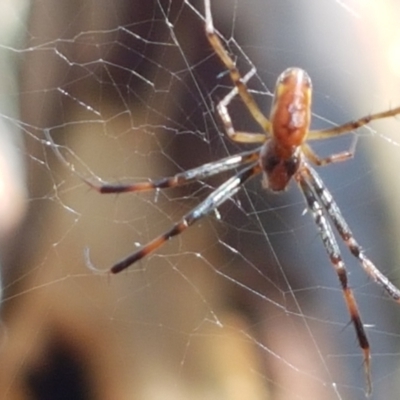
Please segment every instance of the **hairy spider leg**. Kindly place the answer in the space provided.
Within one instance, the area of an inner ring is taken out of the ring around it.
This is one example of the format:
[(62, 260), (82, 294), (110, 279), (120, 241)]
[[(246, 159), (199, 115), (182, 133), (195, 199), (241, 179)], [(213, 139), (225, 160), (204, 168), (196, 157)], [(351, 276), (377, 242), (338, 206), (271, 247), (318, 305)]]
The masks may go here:
[(118, 273), (127, 268), (134, 263), (160, 247), (171, 238), (181, 233), (200, 219), (208, 214), (234, 195), (240, 188), (242, 184), (252, 177), (261, 172), (261, 167), (258, 162), (241, 171), (222, 184), (197, 206), (186, 215), (170, 229), (150, 242), (139, 250), (114, 265), (111, 269), (111, 273)]
[(85, 182), (91, 187), (100, 193), (105, 194), (132, 192), (145, 191), (157, 189), (173, 188), (184, 185), (216, 175), (256, 161), (259, 159), (259, 155), (260, 149), (256, 149), (231, 156), (209, 163), (203, 164), (202, 166), (179, 173), (173, 176), (145, 182), (141, 182), (130, 184), (96, 184), (84, 178)]
[(380, 285), (386, 292), (389, 296), (393, 298), (396, 302), (400, 302), (400, 291), (365, 255), (362, 248), (355, 239), (353, 234), (345, 220), (337, 204), (317, 173), (316, 171), (307, 164), (304, 174), (307, 174), (315, 193), (318, 197), (342, 239), (349, 249), (352, 255), (357, 258), (364, 270), (372, 280)]
[(333, 137), (348, 133), (368, 124), (373, 121), (386, 118), (395, 116), (400, 114), (400, 106), (392, 109), (385, 111), (365, 116), (357, 120), (348, 122), (344, 124), (337, 127), (320, 130), (311, 130), (308, 135), (308, 139), (311, 140), (327, 139)]
[[(266, 141), (270, 136), (269, 132), (259, 133), (239, 131), (235, 130), (232, 120), (228, 111), (228, 106), (232, 100), (239, 92), (237, 86), (234, 86), (230, 92), (218, 103), (217, 108), (218, 113), (222, 121), (224, 126), (225, 132), (229, 138), (233, 141), (241, 143), (262, 143)], [(245, 84), (255, 73), (256, 71), (254, 67), (244, 76), (243, 81)]]
[(234, 62), (225, 49), (214, 28), (211, 10), (210, 0), (205, 0), (205, 31), (210, 44), (229, 72), (232, 81), (236, 87), (242, 100), (255, 120), (265, 132), (270, 132), (270, 122), (264, 115), (259, 108), (253, 97), (248, 90), (246, 85), (241, 75)]
[[(324, 208), (326, 211), (326, 206), (320, 204), (321, 198), (321, 194), (318, 188), (314, 186), (314, 181), (310, 179), (310, 174), (307, 173), (309, 167), (305, 162), (296, 177), (296, 178), (318, 230), (332, 265), (336, 272), (343, 291), (345, 302), (352, 322), (355, 329), (357, 338), (364, 355), (364, 365), (367, 384), (367, 394), (369, 395), (372, 391), (370, 356), (370, 346), (353, 292), (348, 285), (347, 271), (336, 240), (332, 230), (324, 214)], [(327, 189), (324, 186), (324, 195), (330, 195)]]

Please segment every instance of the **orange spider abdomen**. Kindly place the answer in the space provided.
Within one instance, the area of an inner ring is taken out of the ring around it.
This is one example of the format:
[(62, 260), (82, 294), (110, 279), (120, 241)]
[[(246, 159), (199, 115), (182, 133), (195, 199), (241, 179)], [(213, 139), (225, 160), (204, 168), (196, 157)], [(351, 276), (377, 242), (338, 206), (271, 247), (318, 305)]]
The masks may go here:
[(270, 118), (271, 124), (271, 139), (266, 142), (260, 154), (260, 160), (264, 174), (264, 186), (274, 191), (281, 191), (286, 188), (291, 178), (296, 172), (299, 167), (301, 154), (300, 147), (305, 140), (309, 129), (311, 114), (311, 80), (306, 72), (299, 68), (289, 68), (282, 73), (277, 80)]
[(282, 150), (282, 157), (286, 157), (292, 153), (294, 148), (300, 146), (306, 138), (309, 129), (311, 114), (311, 80), (306, 72), (299, 68), (289, 68), (282, 73), (277, 80), (271, 112), (270, 118), (271, 122), (272, 135), (279, 145)]

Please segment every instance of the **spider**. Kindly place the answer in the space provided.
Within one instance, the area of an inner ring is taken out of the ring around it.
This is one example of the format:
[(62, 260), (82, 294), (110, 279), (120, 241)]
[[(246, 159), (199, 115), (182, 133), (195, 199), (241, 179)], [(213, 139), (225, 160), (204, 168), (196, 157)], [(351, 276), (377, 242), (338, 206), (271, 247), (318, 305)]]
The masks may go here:
[[(170, 239), (181, 233), (236, 194), (245, 182), (261, 173), (264, 188), (273, 192), (280, 192), (286, 189), (292, 178), (296, 181), (304, 197), (331, 263), (338, 277), (343, 293), (345, 302), (363, 355), (368, 395), (372, 391), (370, 346), (353, 292), (349, 286), (346, 268), (333, 232), (333, 225), (353, 256), (357, 259), (368, 276), (382, 287), (395, 301), (400, 302), (400, 291), (367, 257), (353, 235), (334, 199), (315, 170), (311, 167), (310, 163), (320, 166), (347, 160), (353, 156), (354, 148), (322, 159), (308, 145), (307, 140), (326, 139), (348, 133), (367, 124), (371, 121), (394, 116), (400, 113), (400, 107), (363, 117), (336, 127), (323, 130), (310, 130), (312, 85), (309, 75), (301, 68), (288, 68), (277, 79), (270, 118), (264, 116), (247, 87), (247, 81), (256, 73), (254, 68), (243, 78), (214, 28), (211, 11), (210, 0), (205, 0), (205, 31), (210, 45), (228, 71), (234, 87), (216, 106), (227, 136), (233, 141), (243, 143), (261, 143), (256, 149), (233, 155), (169, 177), (157, 180), (126, 185), (103, 184), (98, 185), (86, 180), (89, 185), (100, 193), (112, 193), (135, 192), (155, 189), (172, 188), (238, 168), (238, 172), (215, 190), (198, 205), (184, 216), (167, 231), (111, 267), (111, 273), (119, 273), (157, 249)], [(238, 94), (251, 115), (261, 128), (263, 133), (252, 133), (235, 130), (228, 109), (229, 102)]]

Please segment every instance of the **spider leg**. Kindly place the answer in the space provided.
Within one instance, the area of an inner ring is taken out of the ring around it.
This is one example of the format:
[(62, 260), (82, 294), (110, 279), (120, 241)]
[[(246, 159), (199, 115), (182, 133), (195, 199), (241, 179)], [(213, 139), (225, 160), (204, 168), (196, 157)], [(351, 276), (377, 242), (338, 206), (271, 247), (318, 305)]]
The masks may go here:
[(337, 273), (342, 289), (346, 305), (352, 322), (355, 329), (359, 345), (363, 352), (364, 358), (364, 366), (367, 384), (367, 395), (372, 392), (371, 374), (370, 357), (371, 359), (369, 342), (365, 331), (357, 303), (352, 290), (348, 285), (348, 280), (346, 267), (344, 263), (336, 240), (331, 227), (328, 222), (324, 214), (324, 210), (320, 202), (320, 196), (317, 192), (312, 181), (307, 173), (307, 167), (305, 166), (306, 173), (303, 173), (303, 169), (296, 175), (296, 179), (306, 200), (307, 205), (318, 228), (322, 241), (327, 252), (332, 265)]
[(320, 166), (324, 166), (331, 163), (342, 162), (353, 158), (355, 151), (358, 137), (354, 135), (354, 139), (351, 144), (348, 150), (338, 153), (336, 153), (324, 158), (319, 157), (314, 151), (307, 143), (303, 143), (301, 148), (303, 152), (310, 161), (314, 164)]
[(167, 231), (144, 246), (140, 249), (114, 265), (111, 269), (111, 273), (118, 273), (127, 268), (134, 263), (160, 247), (168, 240), (184, 231), (197, 221), (208, 214), (234, 195), (240, 188), (242, 184), (252, 177), (261, 172), (261, 165), (257, 162), (239, 172), (221, 185), (216, 189), (204, 200), (175, 224)]
[(270, 131), (270, 122), (264, 115), (259, 108), (253, 97), (247, 89), (245, 82), (231, 57), (229, 55), (227, 51), (224, 47), (214, 28), (211, 11), (210, 0), (205, 0), (205, 31), (210, 44), (228, 70), (233, 83), (236, 87), (238, 92), (244, 103), (253, 117), (266, 133)]
[(203, 164), (202, 166), (179, 173), (171, 177), (168, 177), (146, 182), (140, 182), (132, 184), (104, 184), (98, 185), (84, 178), (82, 178), (89, 186), (103, 194), (145, 191), (147, 190), (158, 189), (171, 188), (184, 185), (195, 181), (204, 179), (218, 174), (258, 160), (260, 149), (257, 149), (230, 156), (214, 162)]
[(351, 121), (340, 126), (323, 130), (313, 130), (308, 133), (308, 140), (325, 139), (341, 135), (357, 129), (373, 121), (390, 117), (400, 114), (400, 107), (396, 107), (396, 108), (374, 114), (368, 115), (361, 118), (355, 121)]
[[(229, 138), (233, 141), (244, 143), (262, 143), (266, 141), (267, 137), (266, 133), (251, 133), (239, 131), (235, 130), (227, 107), (232, 100), (238, 93), (238, 87), (236, 86), (217, 104), (217, 110), (224, 125), (225, 131)], [(254, 68), (244, 76), (243, 81), (245, 84), (253, 76), (256, 70)]]
[(339, 234), (349, 249), (352, 255), (357, 258), (363, 268), (370, 278), (381, 286), (395, 301), (400, 303), (400, 291), (373, 263), (364, 253), (362, 248), (355, 239), (353, 234), (345, 220), (337, 204), (317, 173), (307, 164), (305, 173), (307, 174), (315, 192), (323, 205), (326, 211), (336, 228)]

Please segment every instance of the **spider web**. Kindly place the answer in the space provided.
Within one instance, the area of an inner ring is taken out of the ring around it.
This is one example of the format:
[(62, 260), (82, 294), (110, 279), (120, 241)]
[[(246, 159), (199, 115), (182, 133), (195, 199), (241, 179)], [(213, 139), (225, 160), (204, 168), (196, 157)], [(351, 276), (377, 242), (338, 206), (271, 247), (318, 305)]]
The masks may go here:
[[(60, 391), (73, 398), (307, 399), (363, 399), (365, 388), (362, 360), (337, 279), (296, 185), (277, 197), (265, 191), (256, 177), (226, 204), (122, 274), (110, 276), (105, 272), (109, 267), (171, 226), (223, 181), (229, 174), (175, 189), (120, 195), (99, 195), (81, 180), (127, 183), (168, 176), (251, 148), (228, 141), (214, 107), (233, 86), (228, 75), (206, 41), (203, 24), (204, 5), (201, 0), (133, 2), (34, 2), (29, 10), (22, 0), (4, 9), (4, 38), (0, 43), (4, 61), (1, 110), (4, 136), (4, 171), (1, 239), (3, 274), (2, 398), (15, 398), (20, 390), (26, 398), (58, 398)], [(212, 3), (213, 20), (243, 75), (255, 65), (257, 72), (248, 85), (262, 109), (269, 110), (276, 76), (289, 65), (306, 68), (314, 84), (313, 128), (327, 127), (399, 104), (397, 67), (400, 32), (391, 17), (396, 15), (395, 4), (388, 0), (380, 7), (352, 2), (228, 0)], [(357, 137), (356, 159), (319, 171), (367, 254), (396, 284), (400, 283), (396, 239), (399, 235), (396, 204), (400, 192), (395, 166), (399, 155), (398, 120), (381, 121), (348, 137), (311, 144), (318, 154), (326, 155), (346, 149)], [(366, 277), (345, 247), (341, 246), (372, 349), (373, 398), (394, 398), (399, 372), (399, 308)], [(255, 132), (259, 130), (237, 98), (229, 107), (236, 128)], [(18, 150), (7, 150), (11, 139)]]

